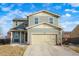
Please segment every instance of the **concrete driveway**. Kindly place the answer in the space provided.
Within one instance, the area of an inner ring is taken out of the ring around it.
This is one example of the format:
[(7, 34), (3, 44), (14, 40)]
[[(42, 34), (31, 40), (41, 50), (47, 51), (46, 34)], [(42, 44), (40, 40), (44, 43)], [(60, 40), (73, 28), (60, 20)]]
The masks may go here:
[(24, 54), (24, 56), (78, 56), (79, 54), (74, 51), (71, 50), (71, 49), (61, 46), (57, 46), (47, 43), (43, 43), (41, 44), (37, 44), (29, 45)]

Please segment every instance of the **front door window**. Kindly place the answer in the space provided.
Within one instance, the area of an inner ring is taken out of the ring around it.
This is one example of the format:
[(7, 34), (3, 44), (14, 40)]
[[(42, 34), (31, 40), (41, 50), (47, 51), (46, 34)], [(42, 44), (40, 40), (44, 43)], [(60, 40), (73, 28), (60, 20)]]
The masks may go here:
[(14, 37), (14, 43), (19, 43), (20, 42), (19, 39), (20, 41), (19, 36), (19, 32), (15, 32)]
[(19, 39), (14, 39), (14, 43), (19, 43)]

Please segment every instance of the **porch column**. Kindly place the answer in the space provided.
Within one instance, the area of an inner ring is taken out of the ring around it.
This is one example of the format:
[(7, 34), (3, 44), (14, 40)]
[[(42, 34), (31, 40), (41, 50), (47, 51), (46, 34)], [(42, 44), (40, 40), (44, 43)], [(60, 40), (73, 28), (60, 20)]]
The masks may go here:
[(61, 39), (60, 37), (61, 41), (61, 46), (62, 44), (62, 38), (63, 34), (62, 36), (62, 30), (60, 31), (61, 35)]
[(20, 33), (20, 45), (21, 43), (21, 31)]
[(24, 32), (24, 44), (25, 42), (25, 33), (27, 32)]
[(9, 43), (12, 43), (13, 37), (13, 32), (11, 32), (11, 42)]
[(61, 46), (62, 44), (62, 30), (60, 30), (59, 33), (59, 42)]
[(27, 35), (28, 33), (27, 38), (27, 43), (28, 45), (31, 44), (31, 36), (30, 38), (31, 34), (28, 30)]

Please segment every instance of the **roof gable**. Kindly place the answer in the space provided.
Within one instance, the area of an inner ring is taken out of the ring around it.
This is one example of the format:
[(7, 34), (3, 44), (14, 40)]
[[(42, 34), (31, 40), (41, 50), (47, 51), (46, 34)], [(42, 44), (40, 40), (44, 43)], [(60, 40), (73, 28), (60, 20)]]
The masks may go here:
[(24, 31), (25, 27), (29, 26), (28, 25), (28, 20), (26, 20), (26, 21), (19, 25), (11, 29), (12, 30), (17, 29), (15, 30), (23, 29)]
[(77, 25), (73, 30), (72, 32), (76, 32), (79, 33), (79, 25)]
[(30, 16), (41, 13), (45, 13), (51, 15), (51, 16), (60, 17), (59, 15), (52, 13), (48, 11), (47, 11), (43, 10), (45, 11), (41, 11), (34, 13), (33, 13), (27, 16)]
[(61, 30), (62, 28), (57, 26), (46, 23), (43, 23), (39, 24), (38, 24), (31, 26), (25, 28), (28, 29), (41, 25), (41, 24), (46, 24), (52, 27), (54, 27)]
[(45, 23), (43, 23), (34, 27), (35, 28), (51, 28), (53, 27)]

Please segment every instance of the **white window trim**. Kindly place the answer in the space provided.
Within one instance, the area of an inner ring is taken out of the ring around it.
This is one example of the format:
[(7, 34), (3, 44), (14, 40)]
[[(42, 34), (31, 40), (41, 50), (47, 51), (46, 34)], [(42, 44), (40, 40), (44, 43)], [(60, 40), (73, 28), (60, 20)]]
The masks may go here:
[[(48, 17), (48, 21), (51, 25), (52, 24), (54, 23), (54, 17)], [(52, 18), (53, 19), (53, 23), (50, 23), (50, 18)]]
[(38, 25), (39, 23), (39, 17), (37, 16), (38, 17), (34, 17), (34, 22), (36, 25), (35, 21), (35, 18), (38, 18)]

